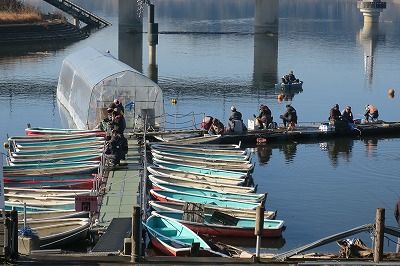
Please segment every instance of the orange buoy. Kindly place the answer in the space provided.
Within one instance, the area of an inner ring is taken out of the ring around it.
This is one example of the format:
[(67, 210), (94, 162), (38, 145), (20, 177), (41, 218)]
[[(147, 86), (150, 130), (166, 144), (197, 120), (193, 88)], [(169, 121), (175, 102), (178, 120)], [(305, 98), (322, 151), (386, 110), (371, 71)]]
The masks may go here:
[(284, 95), (283, 94), (279, 94), (278, 96), (277, 94), (277, 98), (278, 102), (280, 102), (284, 99)]
[(394, 98), (395, 92), (395, 90), (391, 88), (389, 89), (388, 90), (388, 95), (390, 98)]

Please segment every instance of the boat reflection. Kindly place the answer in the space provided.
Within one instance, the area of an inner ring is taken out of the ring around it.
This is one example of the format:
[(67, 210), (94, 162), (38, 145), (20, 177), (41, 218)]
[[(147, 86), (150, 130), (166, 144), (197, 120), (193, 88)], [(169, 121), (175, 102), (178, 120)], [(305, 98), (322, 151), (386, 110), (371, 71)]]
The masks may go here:
[(328, 156), (331, 161), (331, 164), (335, 167), (339, 166), (338, 165), (339, 158), (341, 157), (347, 162), (349, 162), (351, 157), (352, 151), (354, 144), (354, 140), (350, 138), (344, 138), (342, 139), (337, 139), (322, 143), (320, 143), (320, 146), (321, 150), (326, 151), (328, 152)]

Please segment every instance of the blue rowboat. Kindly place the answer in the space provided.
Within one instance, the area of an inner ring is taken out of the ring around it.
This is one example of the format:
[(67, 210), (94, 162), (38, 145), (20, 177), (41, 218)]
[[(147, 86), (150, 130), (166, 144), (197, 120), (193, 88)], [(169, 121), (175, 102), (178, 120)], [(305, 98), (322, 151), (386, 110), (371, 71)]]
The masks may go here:
[(222, 154), (213, 154), (205, 153), (187, 152), (175, 150), (161, 150), (154, 148), (152, 148), (152, 152), (176, 155), (183, 156), (187, 156), (199, 158), (219, 159), (230, 160), (240, 160), (244, 161), (249, 159), (249, 155), (242, 155)]
[(99, 162), (89, 162), (91, 161), (83, 163), (81, 162), (57, 163), (46, 164), (25, 164), (9, 166), (3, 166), (3, 172), (4, 176), (31, 175), (49, 175), (76, 174), (93, 173), (98, 170)]
[[(14, 203), (6, 202), (5, 209), (7, 211), (15, 210), (19, 212), (19, 213), (24, 212), (24, 205)], [(52, 209), (44, 207), (40, 207), (28, 206), (27, 204), (26, 209), (27, 210), (25, 211), (34, 213), (36, 212), (51, 211), (55, 211), (58, 209)]]
[(225, 177), (242, 178), (246, 178), (247, 174), (245, 173), (235, 171), (219, 170), (220, 169), (206, 168), (189, 166), (178, 164), (173, 163), (157, 162), (155, 160), (155, 164), (160, 167), (163, 168), (182, 171), (184, 172), (200, 174), (204, 174), (216, 177)]
[(33, 142), (45, 142), (59, 140), (82, 139), (89, 138), (97, 137), (96, 136), (95, 134), (65, 134), (61, 135), (47, 135), (27, 136), (16, 136), (10, 137), (8, 138), (8, 142), (26, 143)]
[(64, 180), (83, 179), (92, 179), (95, 177), (91, 174), (82, 174), (80, 175), (19, 175), (15, 176), (11, 175), (4, 177), (4, 181), (7, 182), (19, 182), (32, 181), (32, 182), (45, 180), (54, 181), (60, 180), (60, 181)]
[(163, 184), (172, 184), (181, 185), (198, 188), (203, 188), (217, 190), (225, 192), (244, 193), (251, 193), (255, 192), (255, 187), (247, 187), (239, 185), (229, 185), (213, 182), (208, 182), (205, 180), (197, 180), (180, 177), (166, 176), (159, 176), (149, 175), (149, 180), (154, 183)]
[(40, 143), (34, 143), (38, 145), (33, 145), (17, 144), (12, 146), (12, 150), (15, 151), (38, 151), (59, 149), (76, 148), (80, 148), (94, 146), (100, 146), (100, 147), (104, 145), (104, 140), (88, 140), (90, 141), (69, 142), (62, 144), (58, 144), (46, 142), (45, 145), (40, 145)]
[(21, 143), (15, 140), (11, 142), (13, 142), (17, 148), (24, 147), (39, 147), (46, 146), (63, 145), (83, 143), (84, 144), (88, 142), (98, 142), (96, 141), (104, 142), (104, 138), (102, 137), (87, 137), (85, 138), (79, 138), (71, 139), (57, 140), (41, 141), (21, 142)]
[(32, 155), (43, 155), (41, 156), (52, 154), (62, 154), (67, 153), (72, 154), (70, 153), (89, 152), (95, 152), (102, 151), (103, 149), (103, 145), (96, 145), (92, 146), (74, 148), (64, 148), (66, 149), (59, 148), (55, 149), (37, 150), (22, 151), (18, 149), (12, 152), (11, 151), (11, 156), (15, 157), (19, 156)]
[[(203, 221), (199, 223), (199, 219), (192, 221), (183, 220), (184, 212), (152, 212), (152, 214), (162, 217), (174, 220), (181, 223), (199, 234), (232, 237), (254, 237), (255, 227), (256, 223), (255, 219), (238, 217), (233, 217), (219, 212), (215, 212), (211, 215), (206, 213), (200, 214)], [(280, 220), (269, 220), (264, 220), (263, 229), (261, 233), (262, 237), (281, 237), (284, 229), (284, 221)]]
[(212, 154), (229, 155), (243, 155), (247, 154), (247, 150), (235, 149), (222, 149), (214, 148), (216, 149), (210, 148), (196, 147), (192, 147), (181, 145), (156, 144), (152, 144), (151, 147), (153, 149), (160, 150), (160, 151), (164, 150), (168, 151), (170, 150), (183, 152), (196, 153)]
[(233, 164), (215, 163), (210, 163), (197, 161), (189, 160), (184, 160), (171, 158), (163, 157), (165, 158), (160, 158), (156, 156), (153, 156), (153, 162), (159, 163), (158, 162), (164, 163), (162, 162), (168, 163), (177, 164), (196, 167), (217, 169), (221, 170), (234, 171), (247, 173), (248, 171), (249, 173), (252, 168), (252, 164), (244, 165), (246, 164), (240, 165)]
[(215, 190), (203, 188), (198, 188), (187, 186), (174, 184), (160, 183), (153, 183), (153, 188), (171, 191), (181, 192), (188, 193), (201, 196), (206, 196), (231, 199), (243, 201), (257, 202), (261, 202), (265, 198), (265, 194), (246, 193), (242, 193), (226, 192)]
[(195, 233), (191, 230), (177, 221), (163, 217), (152, 215), (146, 220), (145, 227), (146, 228), (153, 246), (164, 254), (172, 256), (190, 256), (191, 254), (190, 250), (193, 243), (199, 243), (200, 249), (198, 256), (216, 256), (218, 253), (213, 252), (209, 245)]
[(95, 161), (99, 161), (102, 155), (101, 153), (93, 153), (93, 154), (74, 156), (68, 156), (56, 158), (50, 158), (40, 157), (36, 159), (26, 159), (11, 157), (9, 158), (10, 162), (9, 165), (31, 164), (44, 164), (49, 163), (70, 162), (76, 162)]
[(4, 181), (7, 187), (14, 188), (33, 188), (66, 189), (92, 189), (94, 185), (94, 179), (84, 178), (86, 179), (70, 179), (56, 180), (52, 179), (42, 180), (35, 180), (15, 181), (11, 180), (11, 181), (5, 179)]
[(158, 190), (151, 189), (150, 192), (154, 199), (161, 201), (184, 202), (189, 202), (214, 205), (221, 207), (224, 207), (246, 209), (254, 209), (261, 204), (254, 202), (242, 201), (224, 198), (220, 198), (208, 196), (201, 196), (193, 194), (181, 192), (172, 191)]

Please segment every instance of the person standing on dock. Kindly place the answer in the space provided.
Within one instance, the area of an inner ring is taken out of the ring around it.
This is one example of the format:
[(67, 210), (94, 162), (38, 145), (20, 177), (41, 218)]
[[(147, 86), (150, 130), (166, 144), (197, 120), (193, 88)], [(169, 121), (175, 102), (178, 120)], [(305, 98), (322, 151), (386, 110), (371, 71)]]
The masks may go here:
[[(400, 198), (399, 198), (395, 206), (395, 208), (394, 215), (398, 225), (400, 228)], [(399, 253), (400, 251), (400, 237), (397, 238), (396, 252)]]

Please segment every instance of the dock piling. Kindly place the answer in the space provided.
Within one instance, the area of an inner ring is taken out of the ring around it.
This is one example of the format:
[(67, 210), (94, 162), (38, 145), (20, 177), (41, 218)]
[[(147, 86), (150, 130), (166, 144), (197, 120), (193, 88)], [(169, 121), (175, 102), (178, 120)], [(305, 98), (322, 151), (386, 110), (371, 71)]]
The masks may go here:
[(385, 217), (385, 209), (383, 208), (378, 208), (376, 211), (375, 227), (374, 242), (374, 255), (373, 253), (374, 261), (375, 263), (379, 263), (382, 260), (383, 256), (383, 246)]
[(140, 261), (140, 247), (141, 243), (140, 232), (141, 212), (139, 206), (135, 206), (133, 207), (132, 220), (132, 237), (131, 262), (135, 263)]
[(256, 247), (256, 253), (254, 258), (254, 262), (259, 262), (260, 260), (260, 255), (261, 241), (261, 237), (263, 229), (264, 221), (264, 215), (265, 209), (264, 205), (263, 205), (256, 207), (256, 220), (255, 235), (257, 236)]

